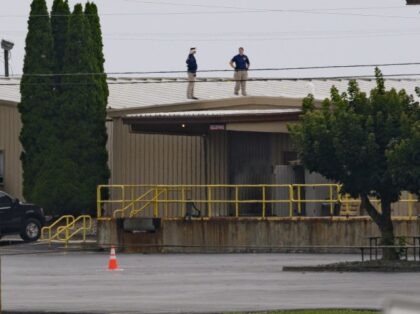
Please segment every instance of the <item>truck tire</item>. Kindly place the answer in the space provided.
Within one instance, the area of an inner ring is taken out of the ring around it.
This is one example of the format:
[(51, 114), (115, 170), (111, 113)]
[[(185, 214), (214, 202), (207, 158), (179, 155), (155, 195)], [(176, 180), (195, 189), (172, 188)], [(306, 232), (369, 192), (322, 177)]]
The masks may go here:
[(26, 219), (22, 227), (20, 234), (21, 238), (25, 241), (30, 242), (36, 241), (39, 239), (41, 232), (41, 225), (40, 221), (34, 218), (28, 218), (30, 219)]

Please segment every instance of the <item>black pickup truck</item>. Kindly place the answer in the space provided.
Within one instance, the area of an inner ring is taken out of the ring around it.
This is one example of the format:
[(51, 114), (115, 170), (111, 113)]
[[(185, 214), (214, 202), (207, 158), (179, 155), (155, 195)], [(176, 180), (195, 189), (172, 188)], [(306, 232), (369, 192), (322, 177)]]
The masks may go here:
[(45, 218), (43, 209), (36, 205), (23, 203), (4, 192), (0, 191), (0, 238), (5, 235), (19, 234), (24, 241), (37, 241), (41, 234), (41, 229), (45, 222)]

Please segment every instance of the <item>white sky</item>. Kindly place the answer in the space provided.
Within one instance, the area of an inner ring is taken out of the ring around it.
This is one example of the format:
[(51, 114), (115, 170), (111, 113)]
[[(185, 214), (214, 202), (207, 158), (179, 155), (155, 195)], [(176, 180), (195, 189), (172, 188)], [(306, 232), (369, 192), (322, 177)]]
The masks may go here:
[[(96, 0), (101, 15), (104, 39), (107, 72), (143, 71), (185, 70), (185, 60), (190, 46), (198, 47), (197, 59), (200, 69), (228, 69), (228, 62), (237, 51), (237, 46), (244, 46), (253, 68), (261, 68), (386, 63), (420, 62), (420, 6), (405, 6), (405, 0), (257, 0)], [(11, 61), (13, 75), (21, 73), (30, 0), (0, 0), (0, 37), (15, 42)], [(299, 76), (372, 74), (372, 69), (352, 69), (280, 72), (254, 72), (252, 76)], [(395, 68), (383, 68), (384, 73), (420, 73), (420, 65)], [(3, 61), (0, 61), (0, 75), (3, 75)], [(213, 73), (218, 76), (227, 76), (229, 73)], [(70, 0), (71, 4), (85, 1)], [(50, 7), (54, 0), (47, 0)], [(294, 12), (278, 10), (299, 10)]]

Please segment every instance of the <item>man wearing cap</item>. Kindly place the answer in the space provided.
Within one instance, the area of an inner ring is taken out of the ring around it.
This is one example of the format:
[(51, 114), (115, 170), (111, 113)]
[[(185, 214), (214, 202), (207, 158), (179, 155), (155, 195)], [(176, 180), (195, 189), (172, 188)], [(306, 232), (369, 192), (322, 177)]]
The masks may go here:
[(194, 96), (194, 88), (196, 77), (196, 73), (198, 68), (197, 63), (195, 58), (196, 48), (190, 48), (190, 52), (186, 61), (187, 64), (188, 80), (189, 81), (187, 89), (187, 98), (190, 99), (199, 99)]
[(236, 82), (234, 92), (235, 95), (239, 95), (239, 91), (241, 88), (242, 95), (245, 96), (247, 95), (246, 90), (246, 82), (248, 78), (248, 71), (250, 64), (250, 62), (248, 58), (244, 53), (244, 48), (240, 46), (239, 50), (239, 54), (233, 57), (229, 64), (235, 71), (234, 75), (234, 79)]

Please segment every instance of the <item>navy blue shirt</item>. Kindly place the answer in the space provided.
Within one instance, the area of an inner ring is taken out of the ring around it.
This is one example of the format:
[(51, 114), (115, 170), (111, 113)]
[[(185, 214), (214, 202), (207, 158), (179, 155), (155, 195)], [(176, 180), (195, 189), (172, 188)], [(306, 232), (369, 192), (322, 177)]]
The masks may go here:
[(194, 56), (194, 54), (189, 54), (188, 59), (186, 61), (188, 69), (188, 72), (192, 73), (196, 73), (198, 68), (198, 66), (196, 60)]
[(247, 56), (238, 54), (239, 55), (234, 56), (231, 61), (235, 63), (235, 70), (247, 70), (250, 64), (250, 62)]

